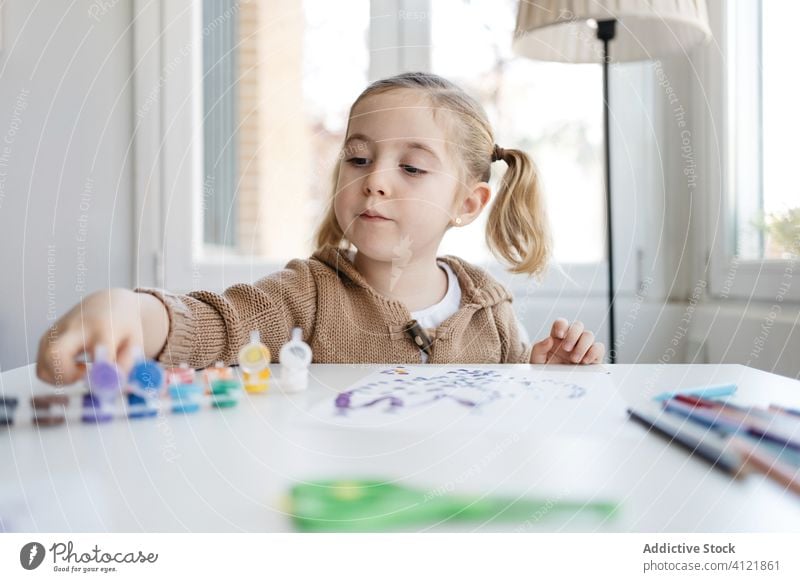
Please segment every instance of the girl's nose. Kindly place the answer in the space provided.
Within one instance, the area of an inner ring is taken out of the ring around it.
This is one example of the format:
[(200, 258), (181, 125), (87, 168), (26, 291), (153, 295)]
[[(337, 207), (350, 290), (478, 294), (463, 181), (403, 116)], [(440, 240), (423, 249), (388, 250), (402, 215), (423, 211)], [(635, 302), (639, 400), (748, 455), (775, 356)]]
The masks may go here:
[(375, 193), (379, 195), (385, 195), (385, 191), (382, 189), (378, 188), (374, 189), (367, 186), (365, 189), (365, 193), (368, 195)]
[(374, 171), (367, 176), (364, 182), (364, 194), (368, 196), (375, 194), (382, 196), (386, 196), (389, 190), (385, 181), (385, 177), (382, 177), (380, 171)]

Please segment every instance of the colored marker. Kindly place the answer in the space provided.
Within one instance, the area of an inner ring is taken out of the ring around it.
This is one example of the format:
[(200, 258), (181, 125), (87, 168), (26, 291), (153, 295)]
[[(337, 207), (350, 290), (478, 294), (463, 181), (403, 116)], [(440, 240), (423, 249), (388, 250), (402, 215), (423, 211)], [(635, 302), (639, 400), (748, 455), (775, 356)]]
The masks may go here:
[(665, 401), (680, 395), (684, 395), (697, 396), (705, 398), (712, 398), (716, 397), (729, 396), (735, 393), (737, 389), (737, 385), (732, 383), (722, 384), (684, 388), (673, 391), (661, 393), (652, 399), (656, 401)]
[(776, 414), (767, 419), (759, 414), (732, 406), (710, 401), (701, 401), (698, 406), (694, 397), (683, 397), (670, 400), (664, 403), (665, 409), (700, 423), (707, 426), (713, 426), (731, 433), (744, 433), (776, 442), (800, 450), (800, 423), (790, 419), (780, 418)]
[(695, 397), (687, 396), (685, 397), (676, 397), (676, 400), (681, 400), (687, 403), (697, 406), (708, 406), (716, 408), (720, 407), (734, 414), (738, 413), (755, 416), (768, 422), (773, 422), (782, 423), (785, 427), (788, 423), (795, 422), (800, 422), (800, 418), (793, 416), (789, 416), (788, 418), (778, 411), (767, 408), (740, 405), (729, 402), (721, 402), (710, 400), (699, 399)]
[[(692, 417), (683, 416), (686, 412), (687, 404), (670, 400), (663, 410), (656, 407), (629, 409), (628, 411), (632, 418), (682, 446), (737, 478), (752, 472), (763, 474), (796, 493), (800, 493), (800, 473), (796, 464), (800, 456), (796, 451), (746, 432), (736, 432), (731, 436), (727, 436), (712, 426), (701, 426), (689, 421), (704, 418), (719, 411), (700, 408), (696, 408)], [(678, 414), (672, 415), (669, 407)]]
[(742, 440), (737, 437), (732, 437), (732, 444), (744, 457), (747, 468), (765, 475), (791, 491), (800, 494), (800, 472), (797, 467), (786, 462), (778, 456), (760, 446), (749, 441)]
[(785, 415), (777, 411), (762, 407), (746, 406), (734, 403), (700, 399), (693, 397), (684, 397), (688, 399), (696, 398), (695, 402), (720, 408), (728, 414), (755, 424), (757, 428), (768, 431), (778, 439), (782, 438), (789, 442), (800, 445), (800, 442), (796, 443), (793, 441), (800, 441), (800, 418), (793, 415)]
[(712, 427), (700, 427), (655, 406), (638, 406), (634, 408), (629, 408), (628, 413), (632, 419), (677, 443), (699, 457), (719, 468), (734, 475), (740, 471), (743, 464), (743, 459), (741, 454), (729, 449), (726, 438)]
[(676, 398), (665, 402), (664, 406), (664, 410), (675, 414), (683, 418), (697, 423), (703, 426), (717, 429), (728, 433), (747, 432), (749, 428), (741, 423), (738, 419), (732, 419), (718, 409), (696, 406), (681, 401)]
[(737, 436), (758, 447), (766, 451), (780, 461), (800, 469), (800, 451), (791, 448), (759, 437), (754, 437), (750, 435), (737, 435)]
[(800, 409), (789, 408), (773, 404), (769, 405), (769, 410), (771, 410), (788, 415), (795, 417), (800, 417)]

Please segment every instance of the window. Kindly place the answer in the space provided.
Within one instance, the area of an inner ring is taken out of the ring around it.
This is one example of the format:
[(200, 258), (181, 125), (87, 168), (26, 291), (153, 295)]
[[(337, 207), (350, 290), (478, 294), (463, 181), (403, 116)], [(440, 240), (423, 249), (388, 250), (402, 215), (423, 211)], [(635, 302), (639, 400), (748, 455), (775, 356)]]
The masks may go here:
[(202, 7), (204, 38), (202, 55), (203, 63), (203, 89), (204, 175), (202, 201), (204, 219), (203, 236), (205, 245), (234, 246), (237, 238), (238, 215), (235, 197), (237, 186), (239, 149), (236, 137), (237, 133), (236, 118), (238, 109), (237, 70), (238, 0), (203, 0)]
[(787, 259), (800, 253), (800, 186), (796, 174), (796, 141), (800, 131), (800, 111), (797, 106), (800, 83), (796, 74), (796, 54), (785, 42), (794, 34), (794, 27), (800, 16), (800, 3), (790, 0), (747, 1), (728, 4), (728, 48), (729, 52), (727, 90), (729, 102), (728, 121), (731, 133), (729, 160), (733, 214), (732, 244), (735, 256), (740, 260)]
[[(348, 107), (367, 82), (369, 52), (367, 44), (370, 7), (366, 0), (342, 10), (333, 3), (314, 0), (269, 11), (265, 2), (203, 1), (203, 23), (211, 32), (204, 37), (204, 119), (203, 246), (205, 257), (231, 253), (277, 261), (311, 253), (311, 234), (329, 196), (331, 167), (343, 137)], [(431, 70), (457, 82), (483, 102), (497, 131), (498, 144), (527, 150), (547, 172), (542, 173), (554, 228), (556, 259), (560, 262), (600, 262), (603, 258), (603, 213), (602, 198), (600, 68), (596, 66), (540, 63), (512, 56), (511, 45), (516, 13), (516, 0), (505, 2), (446, 0), (431, 4)], [(484, 227), (486, 214), (471, 229), (453, 230), (446, 238), (441, 253), (457, 253), (478, 263), (492, 259), (482, 237), (474, 235)], [(428, 13), (404, 11), (405, 19), (414, 14), (421, 20)], [(576, 215), (573, 211), (576, 204), (587, 210)], [(223, 18), (234, 10), (236, 17)]]
[[(155, 8), (143, 3), (136, 34), (136, 55), (145, 64), (136, 68), (137, 98), (137, 231), (143, 233), (139, 244), (137, 281), (178, 290), (197, 288), (220, 290), (235, 282), (252, 281), (283, 267), (289, 259), (311, 254), (313, 234), (329, 201), (332, 171), (343, 137), (349, 107), (368, 82), (403, 71), (429, 70), (455, 80), (484, 103), (501, 145), (527, 150), (540, 167), (555, 237), (555, 259), (561, 266), (550, 270), (539, 292), (603, 295), (605, 282), (600, 66), (541, 63), (513, 56), (510, 49), (516, 13), (515, 0), (494, 4), (488, 0), (353, 0), (345, 9), (322, 0), (287, 3), (276, 0), (175, 0)], [(449, 231), (440, 250), (484, 265), (513, 289), (529, 287), (527, 277), (509, 275), (487, 250), (481, 223)], [(615, 204), (622, 208), (633, 190), (616, 182)], [(635, 289), (630, 269), (621, 275), (618, 291)], [(620, 236), (626, 225), (620, 222), (614, 233)]]
[(330, 196), (332, 168), (343, 139), (349, 105), (367, 84), (369, 49), (367, 43), (370, 11), (368, 0), (351, 1), (346, 11), (335, 3), (317, 0), (289, 3), (276, 1), (203, 0), (203, 182), (202, 203), (203, 217), (202, 258), (230, 258), (239, 256), (280, 263), (312, 253), (312, 235)]
[[(517, 0), (442, 0), (431, 3), (432, 71), (457, 83), (479, 99), (486, 109), (501, 147), (521, 149), (529, 153), (539, 167), (553, 230), (555, 261), (562, 263), (599, 263), (605, 258), (602, 132), (602, 71), (600, 66), (539, 62), (513, 55), (511, 46), (517, 11)], [(462, 255), (472, 260), (489, 260), (491, 256), (482, 237), (475, 237), (475, 231), (482, 230), (488, 213), (483, 213), (479, 227), (450, 231), (443, 241), (443, 251)], [(499, 165), (493, 168), (493, 191), (498, 191), (497, 177)]]
[(708, 197), (706, 220), (710, 295), (719, 300), (731, 299), (769, 302), (773, 305), (784, 302), (800, 302), (800, 286), (793, 283), (800, 248), (799, 193), (794, 171), (793, 141), (800, 130), (800, 114), (796, 108), (796, 95), (799, 87), (794, 72), (796, 66), (790, 52), (781, 52), (794, 17), (800, 16), (800, 5), (786, 0), (753, 1), (749, 2), (713, 2), (708, 4), (711, 28), (716, 40), (698, 53), (699, 77), (694, 86), (694, 102), (700, 134), (705, 138), (700, 157), (704, 160), (702, 181)]

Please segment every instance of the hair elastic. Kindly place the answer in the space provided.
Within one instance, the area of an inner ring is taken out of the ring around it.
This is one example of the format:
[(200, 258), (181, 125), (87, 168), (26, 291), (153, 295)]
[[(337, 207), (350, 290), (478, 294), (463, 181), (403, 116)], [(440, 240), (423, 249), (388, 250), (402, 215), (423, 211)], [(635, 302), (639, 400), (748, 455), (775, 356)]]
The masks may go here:
[(505, 159), (505, 152), (504, 148), (499, 147), (496, 143), (494, 146), (492, 153), (491, 160), (493, 162)]

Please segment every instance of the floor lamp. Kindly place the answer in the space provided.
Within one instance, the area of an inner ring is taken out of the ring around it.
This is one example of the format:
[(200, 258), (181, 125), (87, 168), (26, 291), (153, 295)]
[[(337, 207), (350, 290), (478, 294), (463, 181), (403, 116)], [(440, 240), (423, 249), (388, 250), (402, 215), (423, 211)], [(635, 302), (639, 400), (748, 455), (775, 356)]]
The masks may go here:
[(532, 59), (570, 63), (603, 63), (603, 89), (606, 226), (608, 269), (609, 339), (609, 355), (611, 364), (616, 362), (616, 344), (614, 299), (615, 295), (613, 257), (609, 106), (609, 63), (613, 62), (648, 60), (661, 55), (686, 52), (696, 44), (708, 41), (711, 37), (705, 0), (520, 0), (516, 27), (512, 46), (515, 53)]

